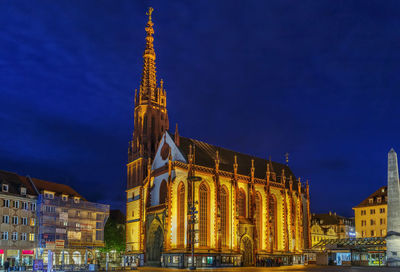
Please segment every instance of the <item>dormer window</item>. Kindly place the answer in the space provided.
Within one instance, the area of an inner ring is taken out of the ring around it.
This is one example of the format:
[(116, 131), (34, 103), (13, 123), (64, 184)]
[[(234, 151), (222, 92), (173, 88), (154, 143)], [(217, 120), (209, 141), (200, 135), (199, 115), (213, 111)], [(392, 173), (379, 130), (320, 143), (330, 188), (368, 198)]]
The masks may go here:
[(382, 188), (381, 192), (384, 193), (385, 192), (385, 188)]
[(8, 192), (9, 186), (8, 188), (8, 184), (2, 184), (2, 191), (4, 192)]
[(27, 192), (25, 187), (21, 187), (20, 190), (21, 195), (26, 195)]
[(64, 201), (68, 201), (68, 196), (63, 194), (62, 197), (63, 202)]
[(74, 203), (79, 203), (80, 199), (79, 197), (74, 197)]
[(45, 192), (44, 195), (45, 198), (50, 199), (54, 199), (54, 193), (52, 192)]
[(369, 204), (373, 204), (373, 198), (370, 198), (369, 200)]
[(382, 198), (380, 197), (377, 198), (377, 203), (381, 203)]

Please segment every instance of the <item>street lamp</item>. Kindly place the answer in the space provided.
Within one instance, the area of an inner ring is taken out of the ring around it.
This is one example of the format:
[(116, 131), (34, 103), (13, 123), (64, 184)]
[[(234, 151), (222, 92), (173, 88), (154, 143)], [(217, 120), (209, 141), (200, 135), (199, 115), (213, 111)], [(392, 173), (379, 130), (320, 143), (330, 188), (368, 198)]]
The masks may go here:
[(189, 268), (191, 270), (195, 270), (196, 268), (194, 264), (194, 252), (195, 234), (196, 230), (194, 228), (197, 221), (197, 216), (195, 215), (199, 213), (198, 212), (195, 205), (199, 203), (198, 202), (194, 200), (194, 182), (199, 181), (203, 178), (196, 176), (189, 176), (188, 178), (192, 183), (192, 202), (189, 208), (190, 219), (188, 223), (191, 225), (190, 230), (191, 251), (192, 258), (191, 265)]

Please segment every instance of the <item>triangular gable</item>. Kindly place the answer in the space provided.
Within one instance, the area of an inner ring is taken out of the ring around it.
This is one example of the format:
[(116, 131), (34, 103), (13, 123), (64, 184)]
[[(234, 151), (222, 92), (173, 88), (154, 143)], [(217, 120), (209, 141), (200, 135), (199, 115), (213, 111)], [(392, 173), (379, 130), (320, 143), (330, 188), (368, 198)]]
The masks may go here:
[(171, 151), (172, 161), (180, 161), (186, 163), (187, 163), (186, 159), (185, 158), (180, 150), (173, 140), (168, 132), (164, 132), (160, 141), (154, 160), (152, 164), (152, 170), (154, 170), (160, 168), (164, 166), (168, 163), (168, 156)]

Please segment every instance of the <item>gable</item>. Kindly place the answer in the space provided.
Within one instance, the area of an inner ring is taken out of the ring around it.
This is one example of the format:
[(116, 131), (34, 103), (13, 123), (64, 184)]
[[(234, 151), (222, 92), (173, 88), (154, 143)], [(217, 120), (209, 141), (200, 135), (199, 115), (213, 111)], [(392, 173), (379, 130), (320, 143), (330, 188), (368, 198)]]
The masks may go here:
[(178, 147), (175, 143), (171, 136), (168, 132), (164, 132), (159, 143), (152, 165), (152, 170), (155, 170), (160, 168), (164, 166), (168, 163), (168, 157), (169, 153), (171, 153), (172, 159), (172, 161), (180, 161), (186, 163), (187, 163), (187, 161)]

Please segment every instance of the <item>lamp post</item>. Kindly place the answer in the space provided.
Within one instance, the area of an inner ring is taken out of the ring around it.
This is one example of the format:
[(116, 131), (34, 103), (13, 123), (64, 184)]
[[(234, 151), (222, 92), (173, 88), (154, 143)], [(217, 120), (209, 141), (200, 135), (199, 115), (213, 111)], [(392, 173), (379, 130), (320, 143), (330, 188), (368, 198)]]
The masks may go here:
[(195, 176), (189, 176), (187, 179), (191, 181), (192, 187), (192, 203), (190, 203), (189, 211), (190, 217), (190, 219), (188, 223), (191, 225), (190, 230), (191, 251), (192, 259), (191, 266), (188, 268), (191, 270), (195, 270), (196, 268), (194, 264), (194, 252), (195, 234), (196, 230), (194, 228), (197, 221), (197, 216), (195, 215), (199, 213), (198, 212), (195, 205), (199, 203), (194, 199), (195, 194), (194, 193), (194, 182), (199, 181), (201, 181), (201, 177)]

